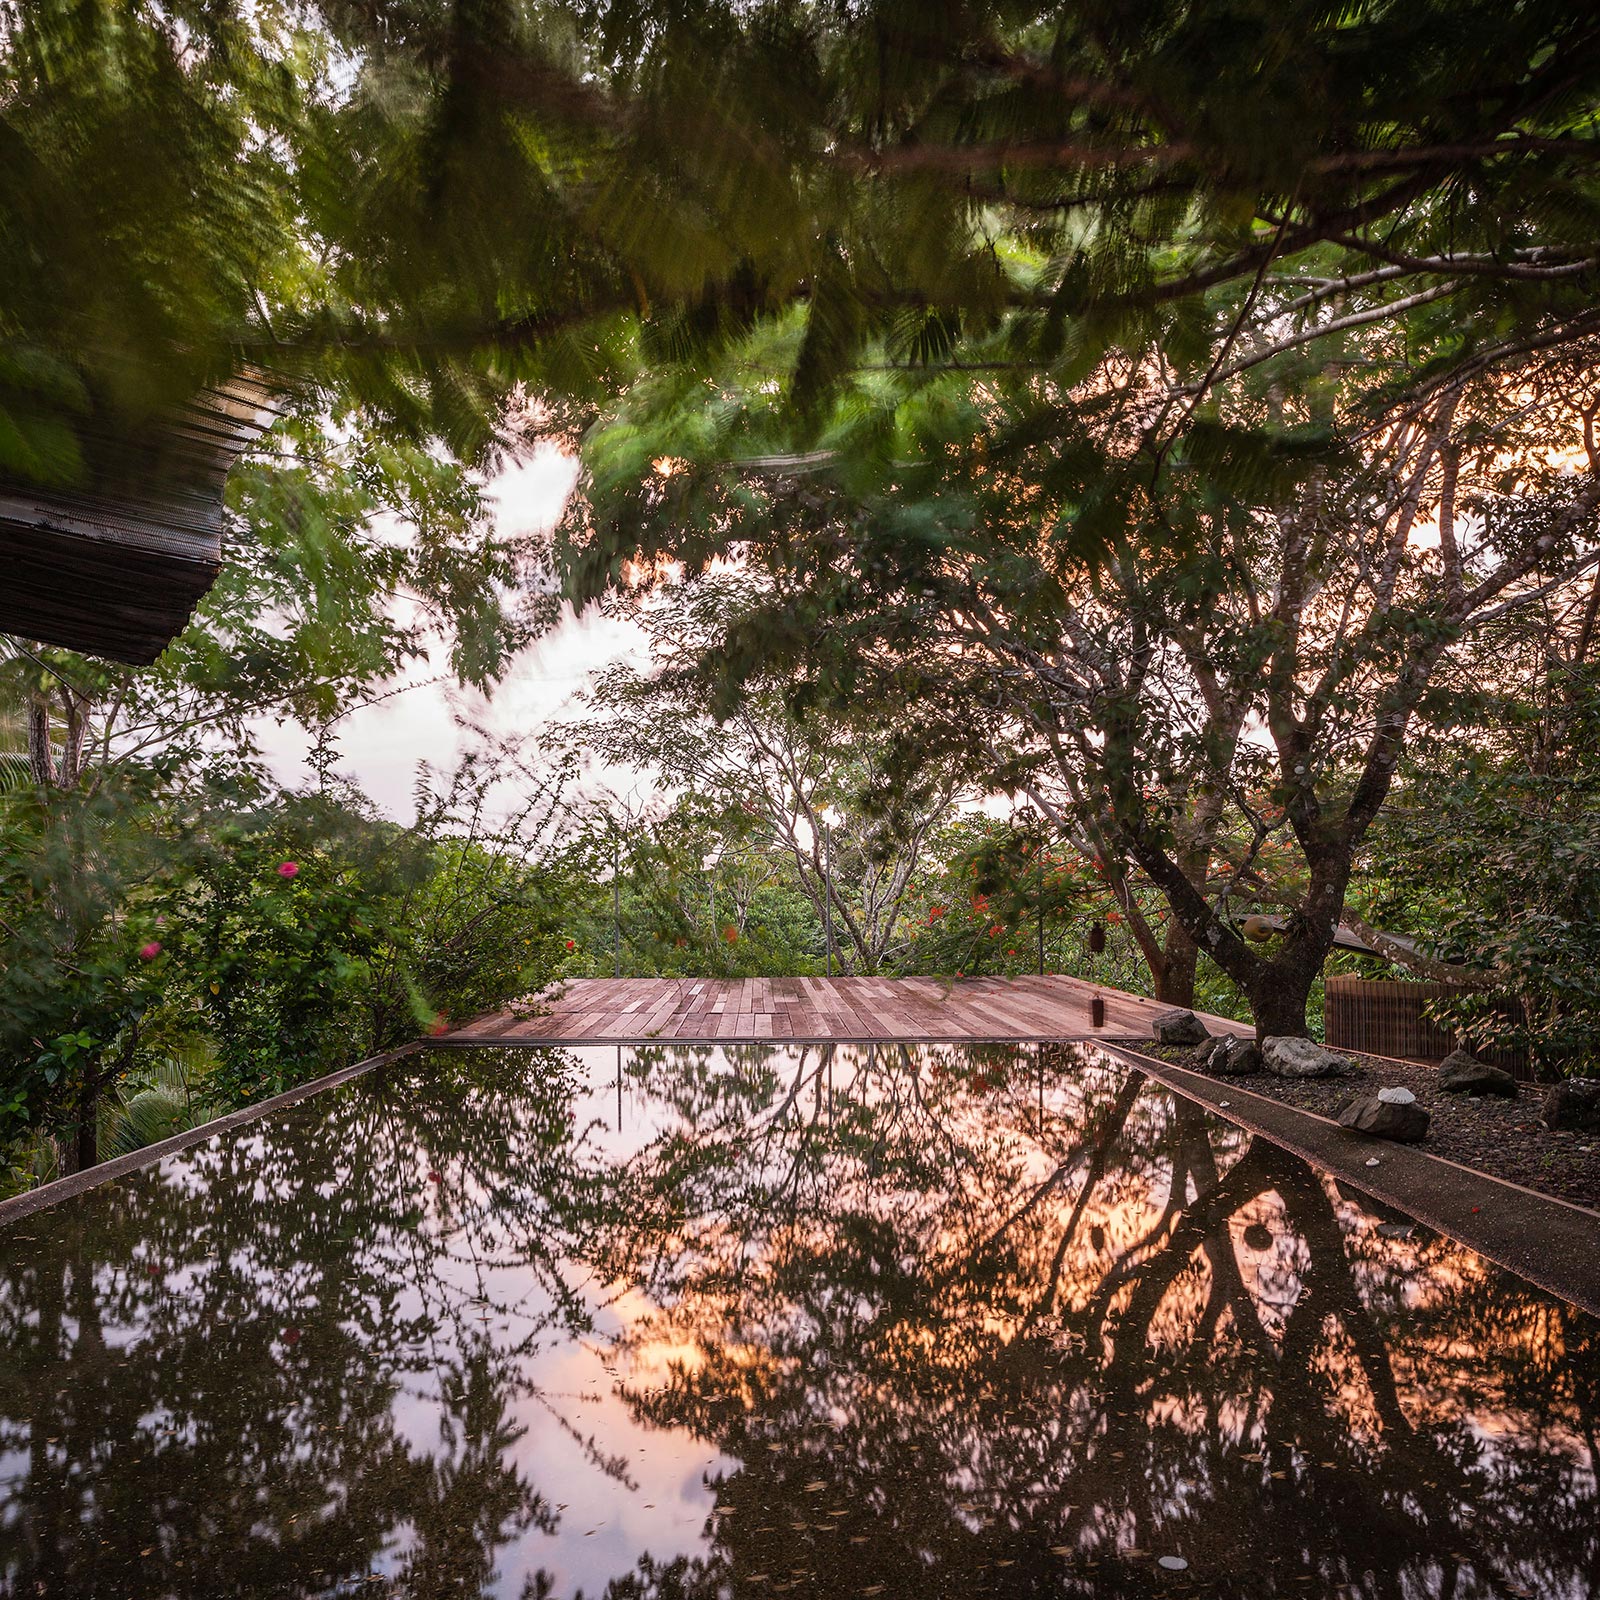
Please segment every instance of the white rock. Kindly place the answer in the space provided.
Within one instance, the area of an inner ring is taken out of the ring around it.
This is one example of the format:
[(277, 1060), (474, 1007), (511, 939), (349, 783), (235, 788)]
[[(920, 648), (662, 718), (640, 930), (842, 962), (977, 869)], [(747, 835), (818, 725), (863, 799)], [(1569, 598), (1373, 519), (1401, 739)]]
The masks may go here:
[(1365, 1165), (1370, 1168), (1379, 1166), (1380, 1162), (1379, 1158), (1373, 1157), (1367, 1159)]
[(1322, 1047), (1307, 1038), (1275, 1036), (1262, 1040), (1261, 1051), (1268, 1071), (1281, 1077), (1299, 1079), (1350, 1075), (1354, 1070), (1353, 1064), (1345, 1057)]
[(1169, 1571), (1182, 1571), (1187, 1569), (1189, 1564), (1186, 1559), (1180, 1556), (1166, 1555), (1158, 1558), (1158, 1565)]
[(1377, 1099), (1387, 1104), (1406, 1105), (1415, 1103), (1416, 1096), (1407, 1088), (1397, 1086), (1384, 1088), (1378, 1091)]

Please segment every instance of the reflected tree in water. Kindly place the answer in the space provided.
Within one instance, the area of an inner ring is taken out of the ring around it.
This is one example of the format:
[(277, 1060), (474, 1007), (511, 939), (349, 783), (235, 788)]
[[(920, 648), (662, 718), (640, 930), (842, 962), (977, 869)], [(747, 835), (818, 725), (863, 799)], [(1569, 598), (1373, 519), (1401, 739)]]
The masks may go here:
[(689, 1426), (745, 1466), (720, 1488), (727, 1506), (695, 1592), (710, 1594), (738, 1574), (816, 1575), (891, 1594), (917, 1594), (936, 1572), (941, 1593), (1141, 1593), (1160, 1576), (1152, 1558), (1176, 1553), (1223, 1593), (1387, 1596), (1588, 1595), (1600, 1556), (1592, 1466), (1597, 1358), (1591, 1322), (1492, 1270), (1455, 1244), (1396, 1227), (1291, 1156), (1124, 1072), (1066, 1055), (822, 1048), (719, 1076), (673, 1052), (638, 1064), (683, 1122), (636, 1162), (685, 1247), (662, 1259), (648, 1286), (661, 1312), (631, 1331), (635, 1351), (690, 1345), (697, 1355), (635, 1404), (661, 1426)]
[(571, 1487), (523, 1446), (542, 1407), (615, 1502), (641, 1493), (634, 1464), (539, 1382), (580, 1340), (616, 1372), (618, 1414), (678, 1475), (715, 1453), (738, 1465), (706, 1477), (707, 1524), (673, 1548), (630, 1552), (603, 1591), (614, 1600), (692, 1600), (789, 1592), (1102, 1597), (1153, 1593), (1449, 1600), (1529, 1594), (1574, 1600), (1600, 1590), (1595, 1451), (1600, 1355), (1594, 1323), (1103, 1058), (1062, 1049), (773, 1046), (735, 1050), (640, 1048), (586, 1090), (577, 1059), (526, 1049), (425, 1055), (8, 1228), (0, 1300), (0, 1594), (557, 1596)]
[[(529, 1526), (556, 1527), (551, 1501), (509, 1464), (528, 1353), (588, 1327), (588, 1311), (568, 1278), (584, 1237), (595, 1230), (609, 1195), (590, 1147), (572, 1132), (573, 1079), (548, 1057), (495, 1062), (452, 1056), (420, 1085), (401, 1070), (269, 1119), (8, 1230), (0, 1297), (0, 1594), (263, 1595), (318, 1593), (368, 1573), (396, 1528), (410, 1531), (393, 1592), (419, 1596), (477, 1594), (490, 1583), (497, 1548)], [(408, 1439), (396, 1416), (410, 1397), (423, 1400), (440, 1420), (430, 1447)], [(515, 1297), (495, 1292), (514, 1262)], [(331, 1137), (302, 1138), (327, 1118)]]

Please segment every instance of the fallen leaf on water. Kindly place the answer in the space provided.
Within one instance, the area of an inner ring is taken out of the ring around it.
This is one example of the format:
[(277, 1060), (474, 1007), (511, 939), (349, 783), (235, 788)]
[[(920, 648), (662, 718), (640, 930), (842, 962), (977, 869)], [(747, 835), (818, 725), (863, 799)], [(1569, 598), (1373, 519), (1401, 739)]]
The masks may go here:
[(1074, 1553), (1072, 1547), (1064, 1545), (1050, 1546), (1050, 1553), (1059, 1556), (1069, 1556)]
[(805, 1492), (810, 1493), (820, 1492), (829, 1486), (824, 1480), (814, 1480), (807, 1483), (804, 1487)]

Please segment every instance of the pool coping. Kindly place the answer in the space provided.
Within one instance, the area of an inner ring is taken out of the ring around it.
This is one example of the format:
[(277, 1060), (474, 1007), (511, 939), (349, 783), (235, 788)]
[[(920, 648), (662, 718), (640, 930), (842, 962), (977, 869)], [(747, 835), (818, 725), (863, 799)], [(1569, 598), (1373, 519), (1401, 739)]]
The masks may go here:
[[(1100, 1049), (1222, 1117), (1267, 1138), (1343, 1182), (1464, 1245), (1520, 1277), (1594, 1315), (1600, 1316), (1600, 1211), (1505, 1180), (1419, 1148), (1347, 1130), (1332, 1119), (1253, 1092), (1236, 1081), (1211, 1078), (1146, 1055), (1129, 1044), (1096, 1039)], [(1371, 1169), (1365, 1163), (1374, 1156), (1381, 1164)]]
[(429, 1040), (414, 1040), (303, 1084), (124, 1155), (99, 1163), (91, 1168), (56, 1179), (0, 1202), (0, 1227), (36, 1213), (93, 1188), (192, 1147), (220, 1134), (347, 1082), (428, 1046)]

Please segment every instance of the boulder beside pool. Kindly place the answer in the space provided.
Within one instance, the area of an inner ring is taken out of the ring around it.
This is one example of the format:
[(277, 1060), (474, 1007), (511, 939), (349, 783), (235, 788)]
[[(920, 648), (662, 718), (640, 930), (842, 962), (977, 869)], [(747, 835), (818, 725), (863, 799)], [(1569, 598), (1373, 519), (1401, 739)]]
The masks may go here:
[(1209, 1073), (1224, 1077), (1238, 1077), (1259, 1073), (1265, 1069), (1261, 1050), (1253, 1039), (1234, 1035), (1214, 1036), (1199, 1053)]
[(1574, 1078), (1554, 1085), (1546, 1093), (1541, 1111), (1541, 1119), (1550, 1131), (1600, 1132), (1600, 1079)]
[(1337, 1119), (1340, 1126), (1352, 1131), (1408, 1143), (1419, 1142), (1426, 1137), (1431, 1120), (1428, 1112), (1417, 1104), (1411, 1091), (1403, 1088), (1393, 1088), (1349, 1098), (1338, 1108)]
[(1439, 1064), (1437, 1082), (1442, 1092), (1487, 1095), (1514, 1098), (1518, 1092), (1517, 1082), (1511, 1073), (1480, 1060), (1464, 1049), (1456, 1049)]
[(1157, 1043), (1183, 1046), (1203, 1044), (1210, 1036), (1209, 1032), (1192, 1010), (1174, 1009), (1157, 1014), (1152, 1020), (1151, 1025), (1153, 1038)]
[(1276, 1036), (1262, 1040), (1261, 1053), (1266, 1069), (1277, 1076), (1293, 1079), (1310, 1079), (1351, 1075), (1355, 1070), (1354, 1065), (1345, 1057), (1327, 1049), (1304, 1037)]

